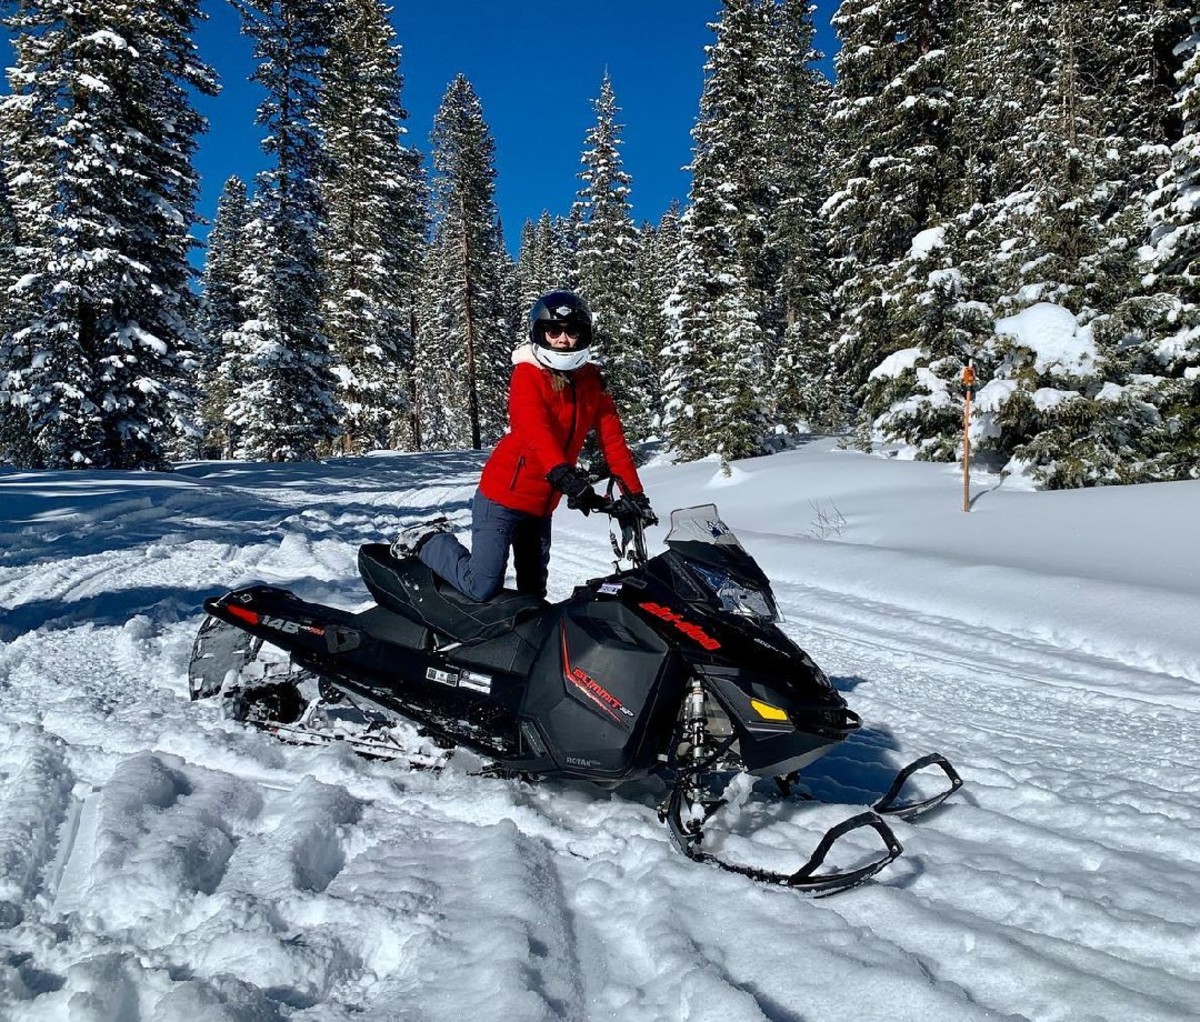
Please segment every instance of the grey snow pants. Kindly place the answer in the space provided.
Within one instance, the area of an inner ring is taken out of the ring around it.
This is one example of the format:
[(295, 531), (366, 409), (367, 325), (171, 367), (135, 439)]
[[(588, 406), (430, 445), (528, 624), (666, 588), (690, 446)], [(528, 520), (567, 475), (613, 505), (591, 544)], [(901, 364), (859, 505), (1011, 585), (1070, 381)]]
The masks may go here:
[(503, 586), (507, 566), (509, 549), (513, 551), (517, 591), (544, 598), (546, 594), (551, 540), (551, 519), (510, 509), (489, 499), (477, 490), (472, 503), (472, 546), (470, 552), (451, 534), (437, 534), (428, 539), (420, 548), (418, 558), (434, 572), (470, 598), (483, 602), (496, 595)]

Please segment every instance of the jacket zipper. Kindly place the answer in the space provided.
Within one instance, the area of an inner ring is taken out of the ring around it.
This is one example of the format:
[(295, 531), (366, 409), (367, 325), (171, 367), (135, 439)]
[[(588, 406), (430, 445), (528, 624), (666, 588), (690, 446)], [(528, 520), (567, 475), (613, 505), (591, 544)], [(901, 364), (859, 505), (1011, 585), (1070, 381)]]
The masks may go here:
[[(564, 454), (568, 454), (577, 425), (578, 406), (574, 379), (568, 376), (565, 382), (570, 389), (572, 409), (572, 419), (565, 446)], [(552, 488), (546, 504), (546, 510), (543, 517), (548, 517), (551, 513), (551, 507), (554, 497), (554, 491)]]
[(517, 480), (522, 469), (525, 461), (524, 455), (520, 455), (518, 459), (510, 483), (509, 491), (515, 491)]
[(577, 417), (578, 409), (577, 398), (574, 379), (568, 378), (567, 383), (570, 389), (571, 394), (572, 412), (572, 422), (567, 437), (565, 454), (569, 451), (577, 425)]

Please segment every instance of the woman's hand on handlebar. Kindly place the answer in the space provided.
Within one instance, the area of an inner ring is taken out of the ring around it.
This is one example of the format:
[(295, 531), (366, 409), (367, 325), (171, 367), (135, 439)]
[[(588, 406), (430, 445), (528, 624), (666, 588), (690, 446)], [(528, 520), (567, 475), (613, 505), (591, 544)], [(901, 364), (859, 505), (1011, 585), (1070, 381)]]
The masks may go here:
[(612, 500), (606, 509), (609, 514), (619, 520), (639, 520), (644, 525), (655, 525), (660, 521), (651, 506), (648, 497), (643, 493), (626, 493)]

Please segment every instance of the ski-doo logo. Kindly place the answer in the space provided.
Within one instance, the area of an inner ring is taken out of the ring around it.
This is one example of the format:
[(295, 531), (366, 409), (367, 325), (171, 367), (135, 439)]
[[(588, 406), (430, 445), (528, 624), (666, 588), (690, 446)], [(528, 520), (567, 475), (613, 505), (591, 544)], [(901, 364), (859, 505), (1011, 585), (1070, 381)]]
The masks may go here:
[(700, 626), (686, 620), (680, 615), (669, 608), (657, 603), (649, 602), (641, 602), (639, 607), (656, 617), (671, 624), (680, 632), (697, 642), (703, 649), (711, 651), (721, 648), (721, 643), (706, 633)]
[(634, 714), (584, 670), (571, 664), (569, 649), (567, 644), (565, 623), (560, 626), (564, 680), (589, 701), (601, 709), (615, 722), (626, 729), (630, 726), (629, 721), (621, 717), (634, 718)]
[(265, 626), (287, 634), (297, 634), (305, 632), (317, 635), (324, 635), (324, 629), (318, 626), (304, 625), (298, 622), (292, 621), (277, 617), (264, 616), (261, 623)]

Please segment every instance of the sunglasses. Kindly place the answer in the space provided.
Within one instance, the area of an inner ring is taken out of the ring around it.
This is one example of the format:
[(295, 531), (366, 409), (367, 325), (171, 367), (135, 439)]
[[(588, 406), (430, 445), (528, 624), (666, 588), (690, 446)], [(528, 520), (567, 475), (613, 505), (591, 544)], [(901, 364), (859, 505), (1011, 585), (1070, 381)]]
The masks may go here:
[(582, 334), (578, 327), (570, 327), (558, 324), (546, 324), (544, 328), (544, 333), (547, 338), (551, 340), (556, 339), (565, 333), (571, 340), (578, 340)]

